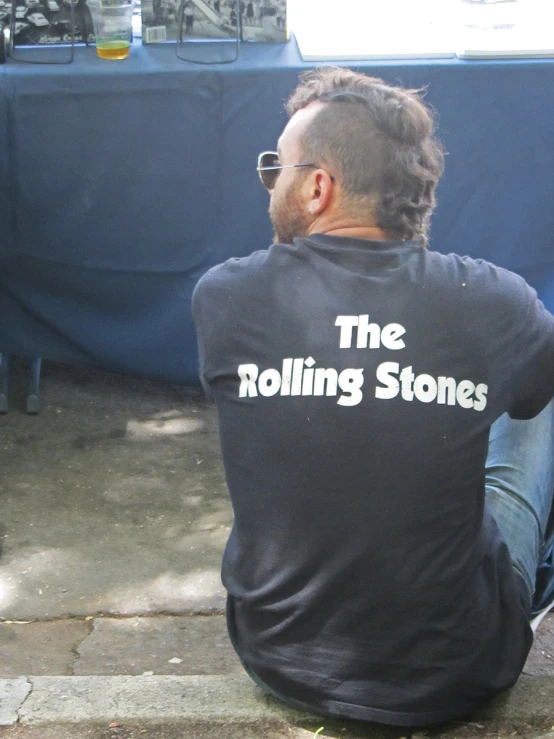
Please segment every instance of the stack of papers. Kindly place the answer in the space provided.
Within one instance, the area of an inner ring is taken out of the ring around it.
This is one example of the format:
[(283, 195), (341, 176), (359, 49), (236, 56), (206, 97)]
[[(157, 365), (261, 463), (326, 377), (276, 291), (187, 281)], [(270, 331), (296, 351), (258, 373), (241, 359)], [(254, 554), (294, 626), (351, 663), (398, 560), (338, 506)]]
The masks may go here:
[(453, 57), (455, 48), (451, 18), (452, 0), (358, 0), (302, 0), (296, 3), (289, 3), (289, 26), (294, 33), (303, 59), (317, 61), (412, 58)]
[(553, 31), (554, 11), (552, 0), (463, 0), (461, 10), (461, 35), (457, 55), (463, 58), (512, 58), (550, 56), (554, 55), (554, 35)]

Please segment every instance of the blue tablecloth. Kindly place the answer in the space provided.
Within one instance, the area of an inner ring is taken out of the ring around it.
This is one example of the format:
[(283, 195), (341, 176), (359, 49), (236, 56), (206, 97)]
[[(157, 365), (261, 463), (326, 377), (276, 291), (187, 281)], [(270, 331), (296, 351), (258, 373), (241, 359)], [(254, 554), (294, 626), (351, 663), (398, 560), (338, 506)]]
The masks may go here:
[[(196, 280), (213, 264), (269, 246), (272, 237), (267, 214), (268, 199), (254, 171), (258, 151), (273, 148), (286, 120), (283, 103), (296, 85), (298, 73), (312, 65), (303, 63), (293, 40), (285, 46), (244, 44), (237, 64), (202, 67), (177, 60), (174, 45), (134, 47), (128, 60), (113, 62), (98, 59), (94, 48), (77, 50), (75, 63), (67, 66), (38, 66), (11, 62), (0, 67), (0, 350), (61, 360), (92, 362), (108, 368), (183, 383), (197, 383), (197, 355), (189, 302)], [(518, 272), (537, 288), (546, 305), (554, 311), (554, 95), (554, 60), (465, 61), (451, 60), (363, 63), (355, 67), (393, 83), (428, 88), (427, 99), (437, 110), (441, 136), (449, 153), (433, 221), (431, 248), (482, 257)]]

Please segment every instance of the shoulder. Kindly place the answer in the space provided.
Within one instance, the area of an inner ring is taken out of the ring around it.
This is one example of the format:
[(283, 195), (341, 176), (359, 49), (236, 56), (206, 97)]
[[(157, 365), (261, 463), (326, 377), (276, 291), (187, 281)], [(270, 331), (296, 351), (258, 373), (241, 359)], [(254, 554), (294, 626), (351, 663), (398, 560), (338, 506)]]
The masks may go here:
[(453, 296), (457, 294), (463, 296), (475, 303), (489, 304), (494, 303), (506, 307), (511, 305), (521, 311), (537, 298), (536, 291), (520, 276), (504, 268), (495, 265), (485, 260), (473, 258), (456, 254), (441, 254), (437, 252), (429, 251), (427, 255), (428, 266), (433, 272), (441, 273), (446, 287), (450, 290), (454, 290)]
[(200, 298), (205, 294), (223, 290), (232, 292), (240, 289), (245, 296), (250, 295), (255, 292), (264, 290), (268, 282), (272, 282), (278, 272), (285, 270), (290, 271), (294, 258), (298, 256), (294, 247), (283, 244), (273, 244), (270, 248), (256, 251), (246, 257), (236, 258), (231, 258), (224, 262), (211, 268), (201, 277), (196, 286), (193, 295), (193, 300)]
[(198, 281), (193, 293), (193, 301), (198, 299), (207, 293), (224, 289), (231, 289), (242, 282), (255, 280), (263, 270), (269, 254), (269, 250), (259, 250), (246, 257), (238, 258), (231, 258), (224, 262), (210, 268)]

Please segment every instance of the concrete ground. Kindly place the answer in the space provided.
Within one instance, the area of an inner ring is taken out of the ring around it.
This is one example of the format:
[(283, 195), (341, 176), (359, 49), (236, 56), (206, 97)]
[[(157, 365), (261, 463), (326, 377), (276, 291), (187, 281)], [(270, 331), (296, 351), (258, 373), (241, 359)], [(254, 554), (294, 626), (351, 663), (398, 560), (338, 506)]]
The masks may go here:
[(513, 690), (467, 720), (423, 731), (377, 727), (311, 717), (284, 709), (261, 693), (246, 676), (227, 639), (223, 614), (225, 598), (218, 571), (232, 516), (219, 452), (215, 411), (197, 390), (84, 368), (45, 362), (41, 384), (41, 413), (30, 417), (23, 412), (28, 363), (20, 359), (12, 366), (9, 414), (0, 417), (0, 737), (11, 739), (171, 739), (175, 737), (225, 739), (277, 738), (310, 739), (322, 725), (319, 737), (415, 737), (427, 737), (554, 736), (554, 614), (542, 621), (523, 676)]

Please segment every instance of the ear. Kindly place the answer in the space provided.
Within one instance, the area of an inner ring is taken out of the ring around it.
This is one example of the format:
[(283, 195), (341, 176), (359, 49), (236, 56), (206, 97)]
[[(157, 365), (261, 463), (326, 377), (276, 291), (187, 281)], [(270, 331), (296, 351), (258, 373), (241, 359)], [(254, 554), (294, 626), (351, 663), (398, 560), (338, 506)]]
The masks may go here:
[(329, 205), (333, 197), (334, 182), (329, 174), (324, 169), (316, 169), (313, 173), (307, 180), (308, 188), (307, 198), (308, 202), (308, 212), (313, 215), (318, 215), (324, 211)]

